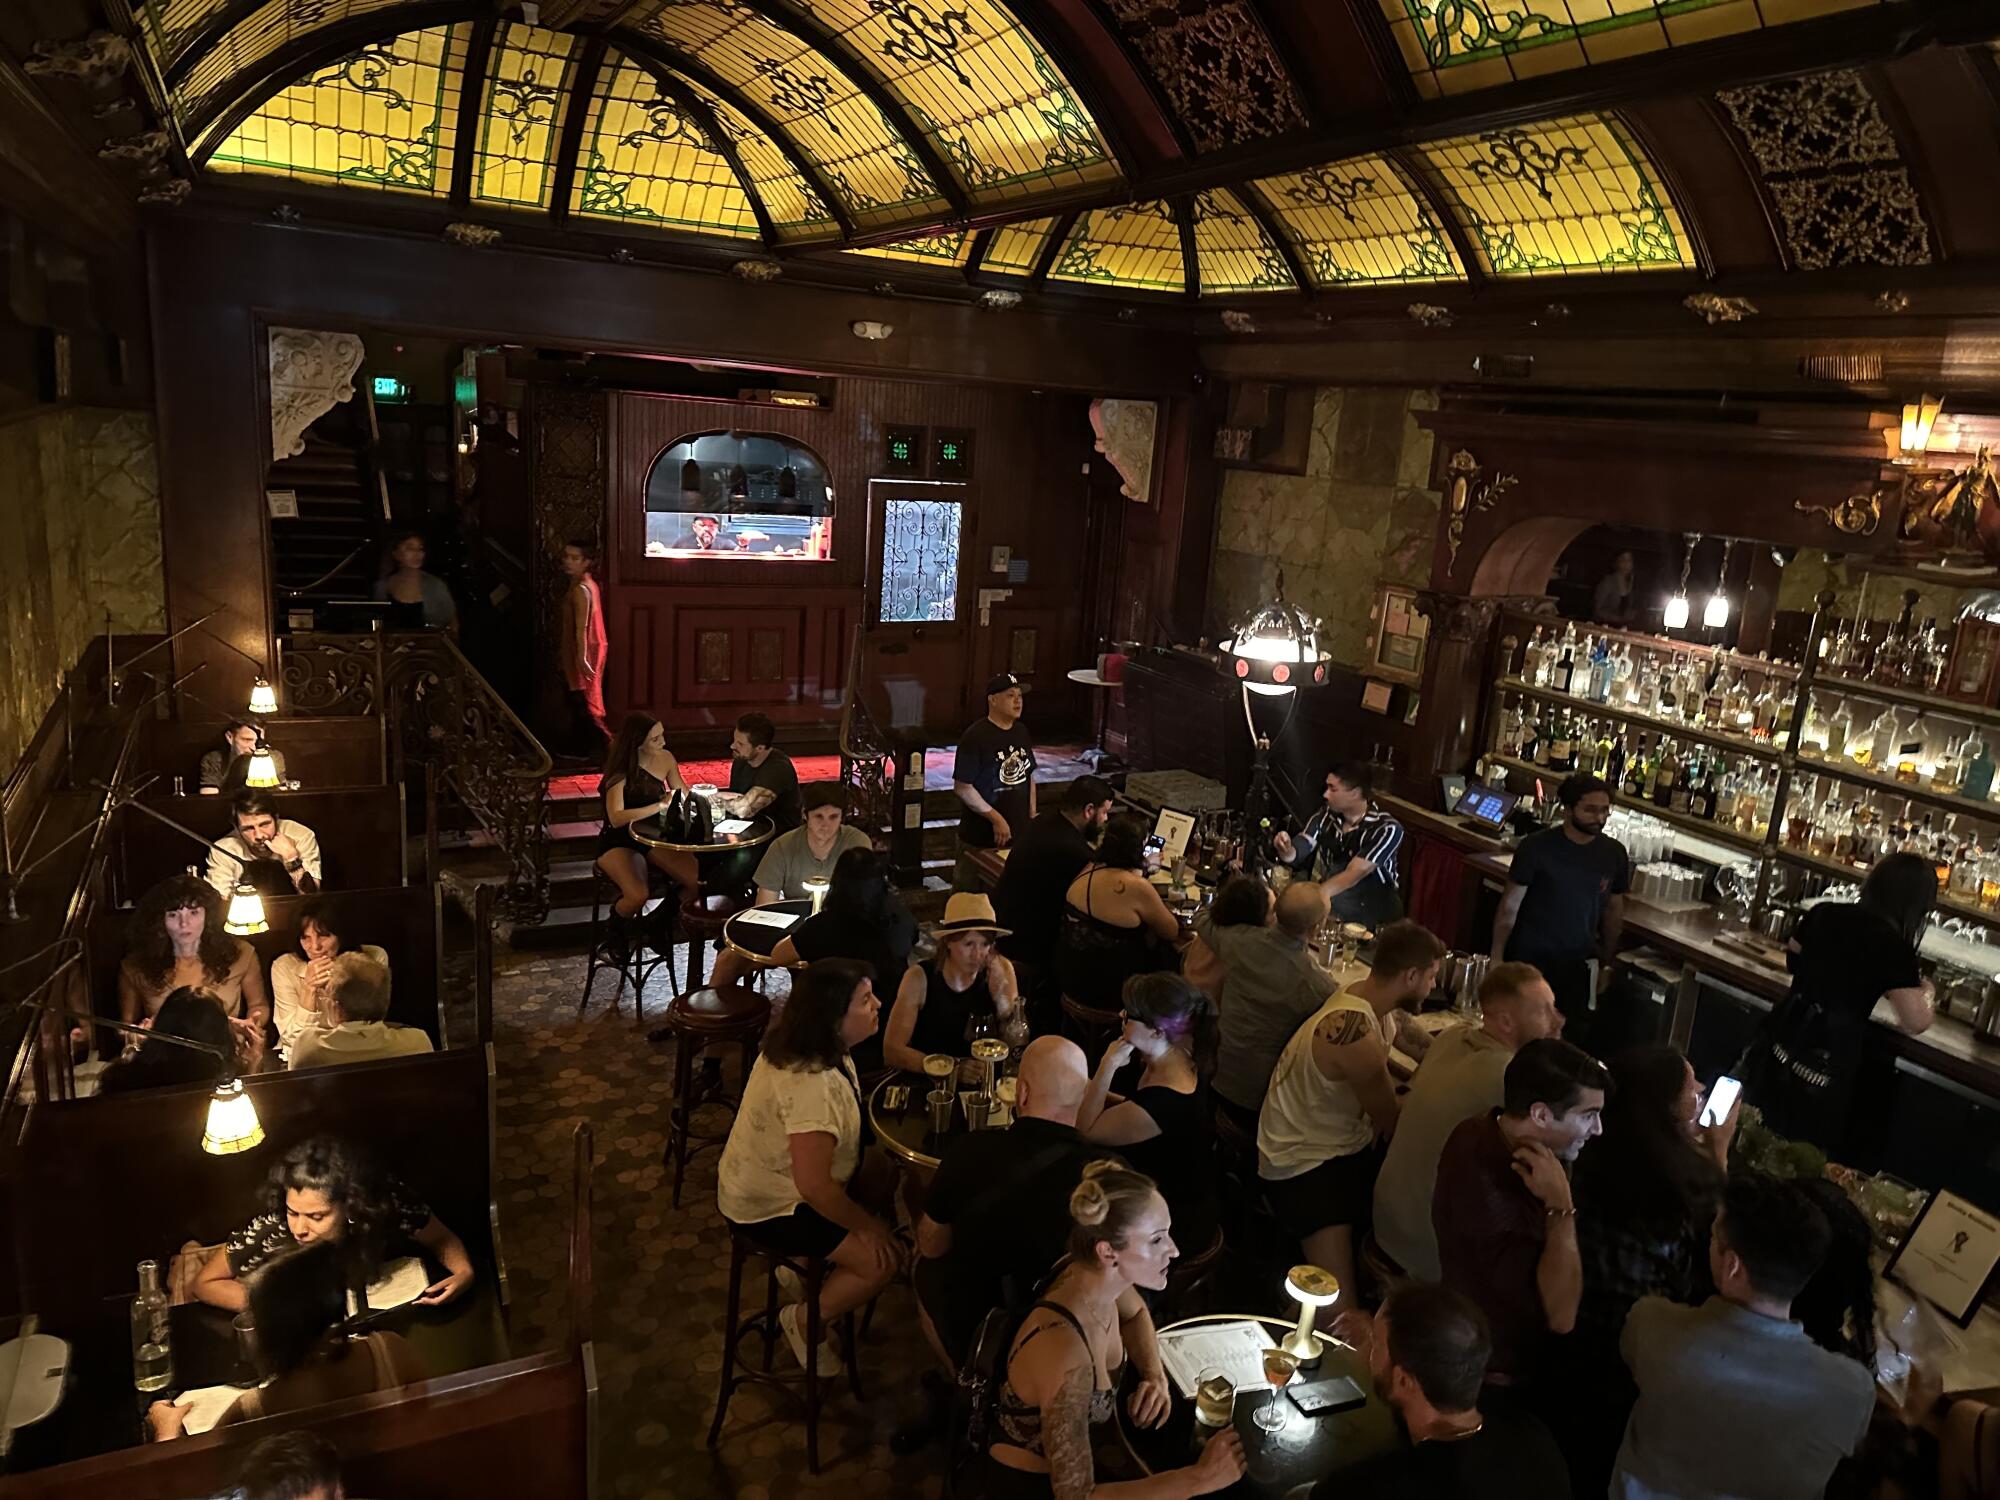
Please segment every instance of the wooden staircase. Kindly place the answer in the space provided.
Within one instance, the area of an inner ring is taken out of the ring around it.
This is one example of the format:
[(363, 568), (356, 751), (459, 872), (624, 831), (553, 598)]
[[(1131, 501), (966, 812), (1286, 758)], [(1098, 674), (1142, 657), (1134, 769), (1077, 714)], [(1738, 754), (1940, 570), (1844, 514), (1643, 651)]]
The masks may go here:
[(364, 438), (351, 404), (328, 413), (304, 434), (304, 451), (271, 465), (268, 489), (296, 492), (300, 515), (271, 519), (272, 573), (280, 623), (291, 609), (322, 608), (333, 599), (369, 598), (380, 566), (375, 544), (383, 522), (379, 492), (363, 446)]

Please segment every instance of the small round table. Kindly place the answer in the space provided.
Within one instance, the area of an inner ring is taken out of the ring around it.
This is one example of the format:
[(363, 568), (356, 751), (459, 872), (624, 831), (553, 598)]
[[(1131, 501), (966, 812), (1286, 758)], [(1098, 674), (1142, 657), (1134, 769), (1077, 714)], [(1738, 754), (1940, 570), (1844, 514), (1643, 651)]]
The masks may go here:
[(768, 842), (775, 834), (775, 824), (771, 818), (763, 815), (750, 820), (747, 828), (735, 833), (717, 834), (708, 842), (692, 843), (668, 839), (664, 836), (660, 816), (656, 814), (652, 817), (636, 820), (627, 826), (637, 841), (650, 847), (692, 854), (698, 857), (713, 856), (753, 848)]
[[(868, 1102), (868, 1120), (877, 1140), (888, 1154), (906, 1167), (927, 1175), (937, 1169), (946, 1140), (931, 1133), (927, 1097), (931, 1083), (927, 1075), (897, 1072), (883, 1079), (871, 1093)], [(910, 1090), (907, 1107), (899, 1112), (884, 1107), (884, 1092), (892, 1085), (905, 1085)]]
[[(1396, 1446), (1400, 1440), (1392, 1410), (1374, 1391), (1365, 1357), (1346, 1345), (1328, 1342), (1318, 1367), (1294, 1377), (1300, 1383), (1346, 1375), (1369, 1393), (1366, 1405), (1334, 1414), (1309, 1417), (1292, 1408), (1286, 1428), (1269, 1435), (1254, 1423), (1253, 1413), (1269, 1399), (1289, 1399), (1272, 1388), (1238, 1390), (1232, 1422), (1242, 1441), (1248, 1468), (1243, 1479), (1220, 1494), (1238, 1496), (1283, 1496)], [(1127, 1379), (1117, 1404), (1119, 1435), (1128, 1452), (1149, 1476), (1193, 1463), (1194, 1404), (1170, 1378), (1171, 1413), (1161, 1427), (1141, 1429), (1130, 1418), (1128, 1396), (1137, 1374), (1128, 1366)], [(1226, 1314), (1182, 1319), (1159, 1330), (1162, 1335), (1206, 1323), (1253, 1321), (1264, 1325), (1274, 1343), (1295, 1326), (1292, 1321), (1258, 1315)]]
[(1070, 669), (1066, 675), (1069, 681), (1097, 690), (1096, 709), (1095, 713), (1097, 729), (1094, 745), (1079, 756), (1080, 760), (1098, 770), (1109, 756), (1105, 744), (1108, 713), (1109, 692), (1120, 684), (1104, 677), (1094, 668)]
[[(798, 923), (811, 914), (812, 903), (809, 898), (783, 900), (761, 906), (754, 906), (732, 914), (722, 926), (722, 940), (726, 948), (761, 968), (778, 967), (772, 955), (778, 944), (796, 930)], [(788, 914), (798, 920), (781, 927), (745, 919), (756, 912)]]

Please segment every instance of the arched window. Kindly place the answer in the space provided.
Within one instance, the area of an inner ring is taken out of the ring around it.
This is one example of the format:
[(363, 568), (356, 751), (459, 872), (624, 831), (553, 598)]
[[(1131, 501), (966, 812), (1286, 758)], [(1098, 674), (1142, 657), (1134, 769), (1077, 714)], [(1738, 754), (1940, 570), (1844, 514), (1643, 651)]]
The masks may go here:
[(720, 431), (682, 436), (662, 451), (653, 462), (645, 487), (647, 557), (677, 558), (715, 555), (774, 560), (822, 560), (830, 558), (834, 493), (823, 460), (804, 444), (775, 434)]

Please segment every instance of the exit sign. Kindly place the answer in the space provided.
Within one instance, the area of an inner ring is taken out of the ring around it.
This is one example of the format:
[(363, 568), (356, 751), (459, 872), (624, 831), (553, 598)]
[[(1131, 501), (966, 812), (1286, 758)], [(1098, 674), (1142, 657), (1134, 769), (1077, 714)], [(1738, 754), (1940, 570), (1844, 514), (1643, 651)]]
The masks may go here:
[(885, 474), (905, 476), (921, 474), (923, 465), (926, 430), (921, 427), (892, 426), (885, 429), (883, 462)]
[(372, 378), (372, 392), (376, 400), (384, 401), (399, 402), (408, 400), (410, 393), (408, 383), (397, 377), (379, 375)]
[(971, 477), (973, 441), (969, 430), (941, 429), (933, 435), (932, 476), (939, 479), (963, 480)]

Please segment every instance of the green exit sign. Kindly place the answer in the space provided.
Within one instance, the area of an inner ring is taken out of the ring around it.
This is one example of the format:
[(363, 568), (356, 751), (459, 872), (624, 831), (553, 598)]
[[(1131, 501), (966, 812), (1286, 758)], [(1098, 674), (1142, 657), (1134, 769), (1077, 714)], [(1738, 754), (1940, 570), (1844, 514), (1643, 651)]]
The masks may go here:
[(890, 457), (893, 462), (899, 463), (907, 463), (911, 456), (911, 445), (907, 439), (898, 437), (890, 442)]
[(379, 375), (372, 378), (372, 393), (377, 400), (399, 402), (408, 400), (410, 393), (408, 383), (397, 377)]
[(891, 475), (916, 475), (921, 473), (925, 446), (926, 429), (922, 427), (891, 426), (884, 431), (883, 463), (885, 472)]
[(934, 478), (949, 480), (965, 480), (971, 478), (973, 441), (972, 432), (962, 429), (947, 429), (933, 433), (932, 474)]

